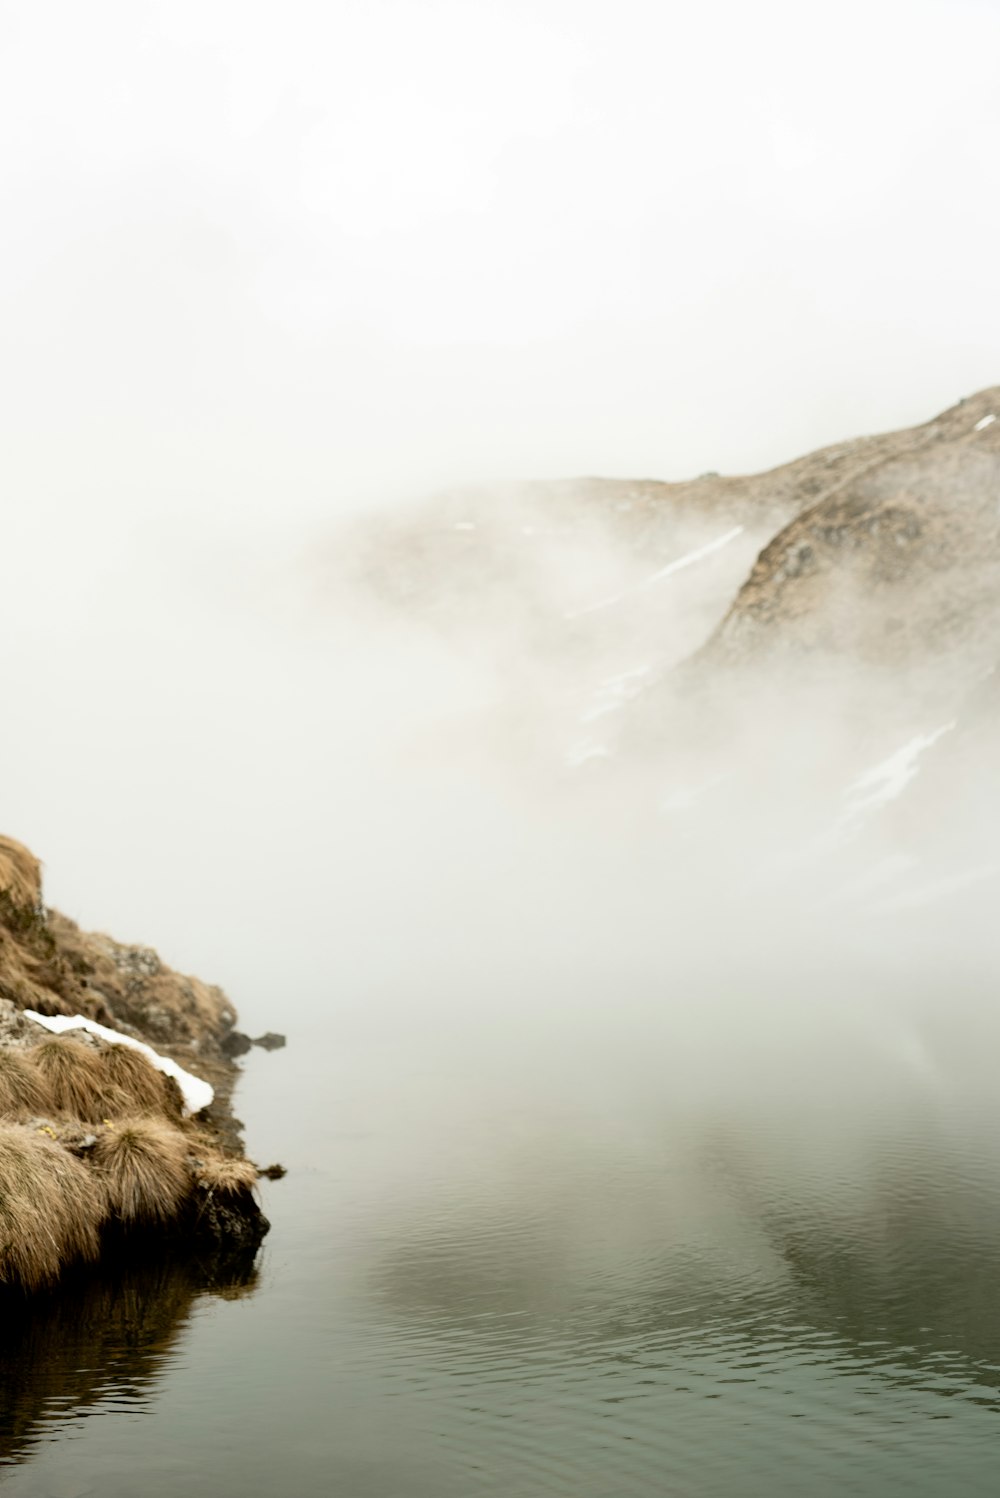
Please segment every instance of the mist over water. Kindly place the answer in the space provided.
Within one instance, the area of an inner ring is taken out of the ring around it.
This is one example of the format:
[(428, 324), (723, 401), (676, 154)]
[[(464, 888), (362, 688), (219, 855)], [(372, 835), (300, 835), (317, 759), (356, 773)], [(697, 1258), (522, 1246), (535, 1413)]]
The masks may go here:
[[(17, 834), (46, 856), (49, 901), (227, 987), (247, 1031), (285, 1030), (288, 1050), (252, 1059), (237, 1102), (253, 1157), (290, 1167), (264, 1203), (274, 1223), (257, 1293), (237, 1304), (199, 1299), (124, 1425), (118, 1385), (96, 1389), (73, 1442), (49, 1386), (28, 1384), (11, 1492), (53, 1493), (73, 1463), (106, 1493), (127, 1492), (139, 1466), (155, 1494), (196, 1463), (221, 1492), (270, 1493), (290, 1470), (305, 1490), (386, 1493), (650, 1493), (665, 1479), (693, 1493), (842, 1491), (849, 1450), (859, 1492), (934, 1491), (957, 1469), (969, 1491), (988, 1491), (1000, 1334), (974, 1286), (992, 1283), (999, 1204), (990, 880), (958, 896), (893, 908), (891, 869), (910, 859), (917, 889), (952, 867), (962, 807), (995, 805), (989, 769), (949, 787), (946, 756), (973, 685), (829, 670), (797, 688), (765, 672), (728, 697), (693, 697), (654, 672), (623, 702), (606, 685), (638, 661), (627, 609), (607, 608), (592, 636), (557, 647), (536, 620), (644, 583), (645, 574), (598, 525), (574, 548), (538, 535), (534, 601), (492, 602), (441, 625), (385, 605), (341, 561), (354, 531), (318, 532), (310, 545), (134, 548), (116, 557), (68, 631), (39, 609), (21, 615), (23, 650), (7, 661), (5, 689), (32, 728), (7, 743), (7, 782), (19, 788)], [(722, 613), (731, 561), (722, 550), (656, 583), (655, 624), (668, 663)], [(987, 814), (958, 838), (961, 867), (987, 867), (993, 857)], [(573, 746), (597, 728), (608, 753), (575, 765)], [(960, 1421), (960, 1446), (929, 1438), (938, 1413)], [(927, 798), (936, 766), (951, 814)], [(706, 544), (682, 527), (676, 556)]]
[[(516, 596), (436, 627), (389, 609), (321, 558), (352, 544), (352, 533), (289, 534), (279, 546), (209, 537), (202, 548), (174, 531), (139, 544), (82, 537), (77, 566), (47, 574), (48, 533), (27, 537), (22, 576), (48, 585), (4, 600), (22, 646), (5, 664), (5, 692), (26, 727), (7, 743), (7, 782), (19, 788), (14, 833), (46, 858), (47, 898), (84, 922), (160, 946), (172, 962), (224, 984), (250, 1027), (378, 1030), (385, 1023), (437, 1039), (456, 1075), (469, 1078), (468, 1111), (484, 1106), (480, 1080), (488, 1075), (532, 1106), (569, 1087), (584, 1108), (598, 1093), (627, 1107), (803, 1106), (821, 1085), (857, 1119), (862, 1087), (884, 1108), (896, 1091), (938, 1096), (941, 1032), (963, 994), (991, 969), (989, 928), (977, 929), (975, 899), (910, 917), (879, 905), (878, 870), (917, 851), (930, 870), (952, 824), (879, 789), (878, 767), (917, 740), (904, 782), (941, 754), (962, 688), (920, 686), (845, 667), (790, 690), (765, 674), (724, 697), (695, 698), (656, 684), (664, 669), (709, 634), (746, 562), (723, 551), (655, 584), (657, 661), (639, 660), (633, 691), (657, 722), (650, 742), (619, 727), (630, 703), (606, 691), (634, 659), (614, 588), (635, 589), (636, 569), (608, 533), (592, 523), (576, 546), (532, 534), (537, 594), (556, 615), (587, 599), (612, 602), (593, 630), (600, 647), (538, 649), (530, 612)], [(987, 773), (954, 787), (953, 803), (985, 812), (965, 862), (988, 869), (992, 781)], [(675, 553), (700, 555), (707, 534), (679, 526)], [(573, 749), (596, 733), (605, 752), (577, 766)]]
[[(8, 1339), (0, 1417), (2, 1480), (14, 1495), (334, 1492), (348, 1498), (690, 1494), (993, 1493), (1000, 1380), (996, 958), (996, 734), (986, 656), (930, 652), (904, 669), (810, 654), (807, 671), (688, 672), (778, 525), (778, 506), (684, 513), (625, 544), (629, 495), (573, 482), (551, 496), (510, 481), (586, 473), (682, 479), (707, 469), (746, 472), (867, 432), (918, 422), (996, 377), (995, 216), (982, 155), (997, 133), (996, 9), (977, 0), (849, 5), (828, 25), (779, 0), (747, 13), (728, 2), (682, 17), (637, 0), (611, 12), (590, 3), (326, 6), (141, 5), (0, 7), (0, 117), (18, 146), (0, 168), (11, 231), (2, 247), (0, 423), (8, 475), (0, 613), (5, 832), (44, 859), (47, 902), (227, 989), (246, 1032), (285, 1031), (288, 1050), (248, 1058), (237, 1101), (253, 1159), (287, 1164), (288, 1179), (262, 1188), (272, 1226), (257, 1283), (165, 1271), (75, 1290)], [(860, 633), (864, 590), (844, 586), (837, 620)]]

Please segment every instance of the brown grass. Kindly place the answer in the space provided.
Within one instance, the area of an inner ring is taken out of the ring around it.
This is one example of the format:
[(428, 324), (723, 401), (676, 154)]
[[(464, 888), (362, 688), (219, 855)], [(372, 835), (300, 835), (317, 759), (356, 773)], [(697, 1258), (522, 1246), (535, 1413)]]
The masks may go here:
[(164, 1224), (175, 1218), (190, 1189), (191, 1179), (187, 1164), (188, 1142), (182, 1133), (167, 1123), (150, 1117), (133, 1117), (109, 1126), (100, 1133), (90, 1157), (104, 1187), (112, 1213), (124, 1224)]
[(105, 1117), (109, 1101), (100, 1051), (84, 1042), (64, 1035), (47, 1038), (30, 1047), (27, 1055), (47, 1089), (52, 1105), (57, 1111), (94, 1124)]
[(37, 1009), (44, 1013), (65, 1012), (67, 1007), (49, 985), (51, 974), (45, 960), (45, 954), (32, 950), (33, 938), (20, 929), (24, 923), (14, 918), (11, 928), (11, 910), (4, 907), (4, 896), (0, 891), (0, 996), (13, 1001), (16, 1007)]
[(236, 1197), (244, 1195), (255, 1187), (258, 1177), (257, 1169), (250, 1161), (242, 1158), (220, 1158), (207, 1159), (195, 1172), (196, 1183), (204, 1190), (216, 1195)]
[(4, 892), (15, 907), (32, 909), (39, 905), (41, 898), (41, 868), (38, 861), (25, 846), (10, 838), (0, 835), (0, 892)]
[(98, 1053), (104, 1093), (111, 1104), (107, 1116), (124, 1113), (152, 1113), (164, 1116), (178, 1116), (174, 1101), (166, 1085), (166, 1079), (145, 1054), (125, 1045), (111, 1044)]
[(0, 1046), (0, 1118), (21, 1118), (47, 1113), (52, 1105), (48, 1089), (38, 1069), (28, 1060), (25, 1052), (9, 1046)]
[(0, 1125), (0, 1282), (35, 1290), (54, 1281), (65, 1264), (75, 1258), (96, 1258), (99, 1246), (99, 1227), (106, 1208), (100, 1184), (87, 1168), (47, 1135), (18, 1124)]

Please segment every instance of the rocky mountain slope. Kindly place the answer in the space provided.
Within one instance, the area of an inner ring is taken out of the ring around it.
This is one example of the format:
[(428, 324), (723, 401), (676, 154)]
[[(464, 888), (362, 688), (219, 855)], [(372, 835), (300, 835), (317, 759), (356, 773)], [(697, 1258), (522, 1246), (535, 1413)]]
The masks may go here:
[[(921, 581), (929, 595), (912, 643), (946, 644), (962, 616), (987, 608), (987, 579), (997, 545), (996, 497), (1000, 456), (1000, 387), (993, 387), (912, 429), (842, 442), (760, 475), (729, 477), (711, 473), (686, 482), (585, 479), (454, 491), (357, 527), (330, 549), (331, 578), (342, 579), (346, 557), (354, 576), (387, 603), (438, 624), (488, 627), (496, 618), (548, 649), (619, 631), (621, 616), (653, 622), (665, 610), (663, 585), (687, 570), (689, 556), (707, 564), (699, 571), (700, 616), (718, 615), (694, 649), (706, 644), (713, 660), (767, 646), (769, 621), (785, 621), (787, 635), (802, 647), (858, 648), (868, 655), (898, 658), (914, 621), (897, 621), (895, 612), (908, 578)], [(852, 591), (865, 593), (865, 619), (850, 619)], [(669, 638), (657, 641), (661, 658), (679, 655)], [(847, 608), (835, 607), (842, 590)]]
[(451, 492), (341, 534), (327, 556), (328, 593), (358, 591), (412, 630), (416, 624), (487, 667), (491, 699), (478, 726), (479, 740), (595, 785), (612, 783), (619, 810), (634, 792), (680, 837), (693, 809), (725, 849), (715, 868), (800, 868), (822, 849), (825, 880), (843, 891), (877, 888), (883, 905), (935, 898), (934, 890), (989, 887), (998, 864), (984, 845), (998, 747), (995, 666), (1000, 659), (1000, 387), (991, 387), (913, 429), (845, 441), (758, 476), (708, 475), (683, 483), (589, 479)]
[(776, 648), (857, 653), (862, 659), (896, 664), (963, 652), (965, 666), (980, 670), (991, 663), (1000, 648), (1000, 422), (1000, 390), (992, 388), (913, 433), (916, 441), (887, 455), (884, 451), (798, 512), (766, 545), (703, 654), (706, 665)]

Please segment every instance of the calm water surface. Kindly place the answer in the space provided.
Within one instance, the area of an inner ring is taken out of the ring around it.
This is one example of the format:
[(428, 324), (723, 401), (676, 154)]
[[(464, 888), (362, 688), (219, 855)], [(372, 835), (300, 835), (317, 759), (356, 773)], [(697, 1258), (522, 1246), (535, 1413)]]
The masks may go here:
[(256, 1158), (283, 1160), (291, 1174), (264, 1190), (273, 1228), (252, 1283), (206, 1285), (196, 1272), (159, 1270), (71, 1294), (5, 1333), (0, 1402), (0, 1482), (13, 1498), (292, 1494), (371, 1498), (784, 1494), (992, 1494), (1000, 1490), (1000, 1198), (987, 1119), (970, 1118), (961, 1098), (932, 1104), (915, 1092), (906, 1116), (876, 1119), (861, 1162), (846, 1170), (833, 1116), (801, 1147), (773, 1117), (747, 1128), (624, 1123), (615, 1106), (589, 1113), (557, 1090), (544, 1113), (506, 1096), (498, 1078), (468, 1078), (468, 1057), (448, 1059), (435, 1037), (341, 1037), (295, 1034), (285, 1052), (250, 1056), (238, 1102)]

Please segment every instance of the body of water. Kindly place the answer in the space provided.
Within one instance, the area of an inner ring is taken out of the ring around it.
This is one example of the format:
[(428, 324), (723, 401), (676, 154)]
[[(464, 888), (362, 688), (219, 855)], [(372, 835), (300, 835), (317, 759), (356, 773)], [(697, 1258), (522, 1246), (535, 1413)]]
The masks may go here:
[(809, 1113), (798, 1137), (777, 1112), (710, 1122), (554, 1085), (542, 1106), (529, 1088), (505, 1088), (503, 1066), (475, 1070), (468, 1048), (413, 1030), (393, 1038), (333, 1026), (296, 1035), (283, 1053), (251, 1055), (238, 1099), (252, 1153), (287, 1164), (288, 1178), (263, 1188), (273, 1230), (250, 1282), (214, 1277), (211, 1266), (141, 1270), (73, 1289), (6, 1331), (0, 1406), (0, 1483), (12, 1498), (121, 1498), (183, 1491), (254, 1498), (281, 1493), (359, 1498), (577, 1498), (621, 1498), (625, 1495), (995, 1494), (1000, 1410), (1000, 1177), (991, 1158), (991, 1124), (962, 1093), (914, 1085), (854, 1127), (850, 1103)]

